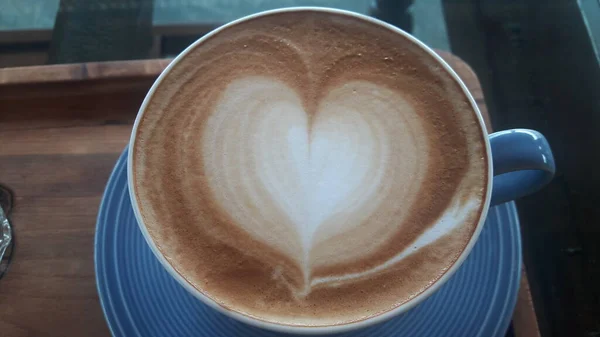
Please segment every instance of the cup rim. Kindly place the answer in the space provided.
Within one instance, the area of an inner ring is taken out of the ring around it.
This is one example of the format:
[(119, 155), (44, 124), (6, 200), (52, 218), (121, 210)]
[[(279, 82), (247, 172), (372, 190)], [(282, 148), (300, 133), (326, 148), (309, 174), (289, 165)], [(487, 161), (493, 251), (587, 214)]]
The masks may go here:
[[(151, 250), (169, 274), (173, 277), (190, 293), (205, 304), (221, 313), (247, 324), (257, 327), (278, 332), (309, 335), (316, 334), (331, 334), (357, 330), (383, 322), (393, 317), (412, 309), (434, 293), (453, 276), (470, 253), (481, 232), (490, 206), (493, 172), (491, 149), (487, 130), (481, 113), (474, 99), (466, 86), (453, 69), (438, 54), (425, 44), (410, 34), (397, 27), (366, 15), (345, 10), (323, 7), (305, 6), (307, 7), (292, 7), (269, 10), (242, 17), (219, 27), (201, 37), (176, 56), (157, 78), (144, 98), (137, 115), (132, 129), (127, 160), (127, 182), (132, 206), (137, 224)], [(352, 17), (361, 20), (365, 20), (399, 34), (422, 49), (437, 61), (444, 69), (459, 85), (476, 115), (485, 145), (487, 157), (487, 184), (485, 200), (480, 212), (478, 222), (467, 244), (459, 256), (440, 278), (425, 290), (406, 302), (392, 309), (374, 316), (358, 321), (341, 324), (320, 326), (304, 326), (292, 325), (270, 322), (249, 316), (222, 306), (193, 286), (178, 272), (174, 268), (160, 252), (144, 223), (136, 198), (135, 187), (133, 183), (133, 150), (139, 124), (145, 112), (150, 99), (160, 84), (169, 74), (172, 68), (182, 60), (194, 49), (213, 36), (230, 27), (255, 18), (287, 12), (313, 12), (328, 13)]]

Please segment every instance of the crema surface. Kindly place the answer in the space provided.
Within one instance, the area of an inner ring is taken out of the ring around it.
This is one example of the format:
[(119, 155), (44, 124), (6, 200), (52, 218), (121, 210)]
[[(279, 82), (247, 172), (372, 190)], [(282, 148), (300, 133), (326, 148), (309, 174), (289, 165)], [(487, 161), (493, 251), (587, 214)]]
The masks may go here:
[(292, 325), (311, 326), (334, 325), (358, 321), (386, 312), (410, 300), (433, 284), (453, 265), (468, 243), (478, 223), (484, 203), (488, 179), (487, 156), (483, 135), (476, 113), (458, 83), (431, 56), (400, 34), (360, 18), (315, 11), (301, 11), (260, 16), (225, 28), (191, 49), (155, 89), (139, 122), (133, 150), (133, 185), (141, 216), (155, 244), (175, 270), (201, 292), (229, 310), (266, 321)]

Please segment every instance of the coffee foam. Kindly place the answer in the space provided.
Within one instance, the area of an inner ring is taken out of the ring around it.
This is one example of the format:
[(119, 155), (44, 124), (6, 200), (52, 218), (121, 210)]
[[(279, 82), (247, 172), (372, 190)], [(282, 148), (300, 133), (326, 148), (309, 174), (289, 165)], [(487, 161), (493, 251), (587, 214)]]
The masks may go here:
[(208, 38), (177, 63), (153, 94), (140, 121), (133, 156), (135, 196), (149, 233), (170, 264), (197, 289), (224, 307), (258, 319), (292, 325), (316, 326), (348, 323), (380, 314), (408, 301), (434, 283), (455, 262), (469, 240), (477, 224), (485, 196), (487, 177), (485, 146), (477, 118), (459, 85), (424, 51), (400, 35), (366, 21), (339, 15), (306, 11), (265, 16), (231, 26)]

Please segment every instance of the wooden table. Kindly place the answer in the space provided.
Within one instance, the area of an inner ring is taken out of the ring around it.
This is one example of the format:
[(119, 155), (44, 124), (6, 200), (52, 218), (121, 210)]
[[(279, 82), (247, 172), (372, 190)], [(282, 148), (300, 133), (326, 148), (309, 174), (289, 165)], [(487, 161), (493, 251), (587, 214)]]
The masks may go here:
[[(145, 93), (170, 60), (146, 60), (138, 61), (95, 63), (0, 69), (0, 183), (9, 187), (14, 193), (14, 206), (11, 216), (16, 238), (14, 258), (6, 276), (0, 282), (0, 336), (108, 336), (109, 332), (102, 311), (96, 289), (93, 258), (93, 246), (97, 211), (106, 182), (117, 158), (127, 143), (134, 118)], [(526, 277), (523, 278), (513, 322), (516, 335), (528, 337), (539, 335)], [(479, 81), (469, 66), (453, 55), (440, 52), (468, 86), (483, 114), (489, 129), (489, 118)]]

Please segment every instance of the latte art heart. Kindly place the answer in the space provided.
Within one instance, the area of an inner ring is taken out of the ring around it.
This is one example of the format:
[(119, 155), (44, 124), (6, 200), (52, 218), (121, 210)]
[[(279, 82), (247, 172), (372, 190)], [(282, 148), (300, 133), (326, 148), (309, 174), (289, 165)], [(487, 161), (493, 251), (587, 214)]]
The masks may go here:
[(326, 326), (355, 322), (386, 312), (413, 299), (437, 281), (452, 267), (468, 244), (480, 220), (487, 191), (488, 174), (486, 149), (480, 122), (462, 88), (430, 54), (396, 32), (356, 18), (308, 10), (261, 17), (225, 28), (191, 49), (172, 67), (145, 101), (131, 148), (131, 191), (148, 234), (168, 265), (203, 295), (228, 310), (266, 321), (287, 325)]
[[(317, 111), (307, 113), (299, 96), (283, 82), (263, 77), (249, 77), (234, 81), (226, 89), (213, 114), (207, 122), (203, 142), (204, 164), (208, 182), (216, 200), (238, 226), (263, 243), (283, 252), (300, 265), (306, 278), (310, 276), (313, 267), (326, 267), (331, 264), (348, 262), (368, 256), (388, 237), (398, 230), (397, 226), (384, 221), (372, 223), (367, 220), (382, 208), (397, 213), (413, 203), (419, 187), (419, 171), (427, 171), (427, 158), (419, 158), (414, 154), (427, 151), (426, 139), (415, 139), (412, 134), (424, 132), (409, 105), (395, 93), (367, 82), (350, 82), (331, 90), (317, 106)], [(333, 242), (345, 236), (356, 244), (337, 245)], [(392, 186), (384, 186), (384, 177), (397, 176)], [(389, 110), (404, 108), (406, 115), (391, 114)], [(370, 99), (369, 106), (352, 104)], [(400, 129), (390, 130), (389, 125), (404, 126)], [(402, 214), (398, 215), (390, 221), (402, 221)], [(395, 200), (385, 200), (391, 192)]]

